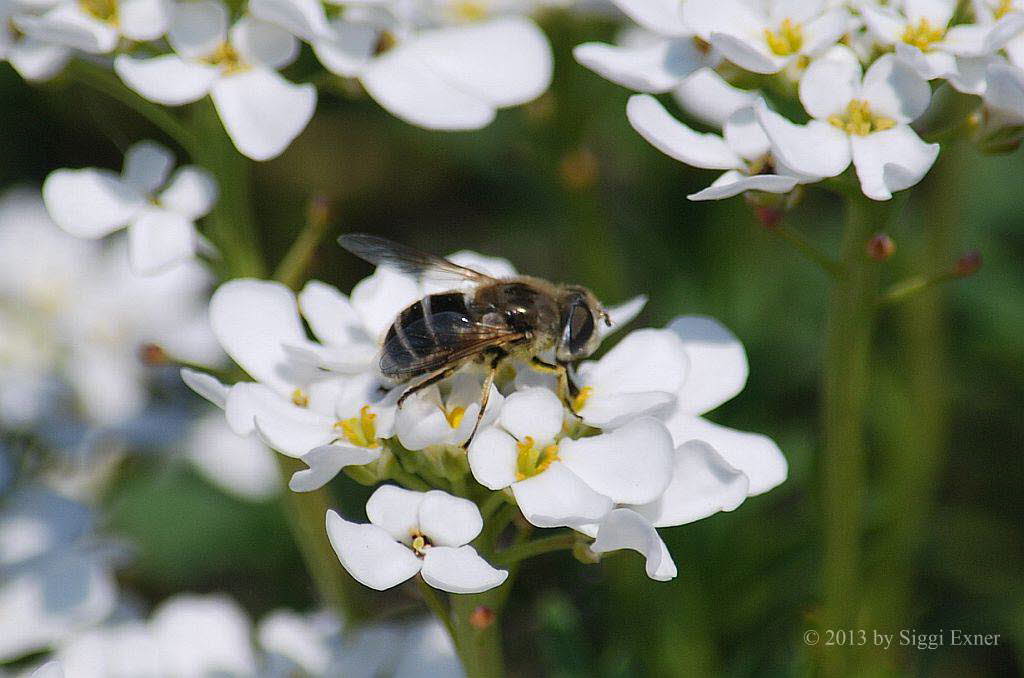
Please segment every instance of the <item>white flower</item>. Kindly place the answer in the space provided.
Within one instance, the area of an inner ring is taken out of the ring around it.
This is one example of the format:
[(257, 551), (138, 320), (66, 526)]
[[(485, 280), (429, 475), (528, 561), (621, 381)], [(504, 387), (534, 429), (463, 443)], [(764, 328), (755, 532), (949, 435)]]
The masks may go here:
[(494, 568), (481, 558), (473, 547), (466, 545), (480, 533), (483, 523), (478, 508), (471, 502), (440, 491), (414, 492), (386, 484), (377, 489), (367, 503), (366, 510), (370, 523), (361, 525), (346, 521), (333, 511), (327, 512), (327, 531), (333, 547), (345, 569), (358, 581), (369, 587), (379, 590), (390, 588), (418, 574), (433, 587), (453, 593), (478, 593), (501, 585), (509, 573)]
[(40, 16), (19, 15), (14, 22), (16, 27), (30, 37), (43, 43), (56, 44), (94, 54), (105, 54), (114, 50), (122, 37), (135, 42), (157, 40), (167, 31), (171, 4), (169, 0), (59, 0)]
[(572, 51), (576, 60), (611, 81), (629, 88), (646, 92), (666, 92), (678, 86), (688, 76), (702, 67), (715, 66), (720, 59), (706, 43), (698, 41), (693, 31), (683, 21), (681, 0), (614, 0), (616, 6), (648, 32), (643, 40), (630, 39), (631, 44), (611, 45), (596, 42), (579, 45)]
[(1020, 68), (1004, 62), (997, 61), (988, 66), (986, 78), (988, 84), (983, 100), (989, 112), (988, 124), (992, 127), (1024, 125), (1024, 73)]
[(804, 107), (813, 119), (805, 125), (796, 125), (759, 103), (757, 109), (758, 118), (771, 142), (773, 156), (795, 171), (805, 175), (831, 177), (840, 174), (853, 162), (864, 194), (873, 200), (889, 200), (894, 192), (914, 186), (927, 173), (938, 155), (939, 145), (924, 143), (908, 125), (929, 106), (930, 90), (926, 82), (909, 67), (892, 55), (884, 55), (872, 64), (862, 79), (860, 63), (848, 48), (837, 47), (810, 65), (800, 81), (799, 94)]
[(815, 181), (820, 178), (802, 176), (791, 170), (770, 153), (771, 146), (752, 108), (748, 107), (736, 111), (726, 120), (722, 136), (709, 133), (698, 133), (672, 117), (658, 101), (649, 95), (635, 95), (628, 101), (627, 114), (632, 125), (651, 144), (671, 157), (694, 167), (726, 170), (711, 186), (687, 197), (693, 200), (723, 199), (748, 191), (787, 193), (800, 183)]
[(530, 386), (511, 394), (506, 400), (496, 425), (479, 432), (468, 450), (470, 468), (477, 481), (495, 491), (510, 488), (525, 518), (539, 528), (599, 522), (615, 503), (645, 503), (659, 497), (671, 480), (671, 438), (663, 425), (651, 416), (637, 418), (610, 432), (574, 440), (563, 435), (565, 412), (561, 402), (549, 389)]
[(66, 47), (42, 41), (26, 35), (14, 27), (21, 16), (32, 17), (37, 13), (34, 9), (20, 4), (15, 0), (0, 0), (0, 61), (6, 60), (25, 79), (31, 81), (42, 81), (50, 79), (64, 68), (72, 51)]
[(357, 77), (369, 95), (388, 111), (407, 122), (430, 129), (454, 130), (483, 128), (494, 119), (497, 109), (520, 105), (541, 95), (550, 84), (553, 66), (550, 46), (542, 31), (529, 18), (513, 15), (491, 15), (484, 4), (470, 3), (484, 15), (459, 14), (460, 3), (340, 2), (347, 10), (328, 23), (321, 5), (310, 0), (257, 0), (249, 6), (254, 15), (275, 22), (311, 43), (317, 56), (327, 69), (341, 76)]
[(687, 0), (683, 5), (683, 21), (733, 63), (751, 72), (769, 74), (781, 71), (800, 57), (812, 57), (835, 45), (847, 30), (848, 12), (842, 7), (834, 7), (824, 0), (768, 0), (764, 2), (750, 3), (739, 0)]
[(1004, 50), (1011, 63), (1020, 68), (1024, 68), (1024, 3), (1020, 0), (977, 0), (973, 3), (978, 22), (991, 28), (985, 40), (985, 49), (990, 52)]
[(128, 254), (133, 270), (142, 275), (157, 273), (193, 256), (199, 240), (194, 222), (209, 212), (216, 200), (217, 188), (213, 177), (204, 169), (191, 165), (180, 167), (168, 178), (174, 163), (173, 154), (166, 148), (152, 141), (141, 141), (129, 148), (125, 155), (124, 166), (120, 175), (109, 170), (94, 168), (56, 170), (49, 175), (43, 185), (43, 197), (50, 215), (59, 226), (72, 235), (87, 238), (100, 238), (124, 227), (128, 229)]
[[(476, 423), (479, 412), (482, 387), (480, 376), (463, 372), (448, 379), (443, 390), (438, 384), (421, 390), (409, 397), (398, 411), (395, 420), (395, 433), (402, 446), (410, 450), (421, 450), (433, 446), (461, 446), (467, 441)], [(480, 423), (480, 428), (486, 428), (497, 418), (504, 398), (492, 384), (486, 411)]]
[(185, 454), (199, 472), (214, 484), (231, 494), (250, 501), (265, 501), (277, 495), (281, 488), (277, 464), (272, 452), (254, 435), (243, 437), (236, 435), (227, 425), (221, 412), (211, 411), (198, 417), (188, 433), (184, 448)]
[(113, 68), (127, 85), (149, 100), (166, 105), (182, 105), (210, 95), (228, 134), (240, 152), (254, 160), (267, 160), (280, 154), (305, 127), (314, 112), (317, 90), (310, 84), (296, 85), (284, 79), (276, 71), (292, 62), (298, 54), (298, 44), (294, 37), (278, 27), (245, 15), (228, 29), (228, 9), (219, 0), (195, 0), (176, 3), (167, 37), (174, 53), (148, 58), (118, 55)]
[(52, 661), (44, 664), (32, 672), (30, 678), (64, 678), (65, 674), (61, 665), (60, 662)]
[(864, 3), (859, 10), (870, 33), (882, 46), (894, 46), (898, 56), (908, 62), (924, 79), (946, 78), (959, 90), (980, 95), (984, 88), (984, 67), (987, 54), (991, 51), (985, 41), (992, 26), (983, 24), (964, 24), (948, 26), (958, 5), (956, 0), (906, 0), (897, 6), (877, 6), (871, 3)]

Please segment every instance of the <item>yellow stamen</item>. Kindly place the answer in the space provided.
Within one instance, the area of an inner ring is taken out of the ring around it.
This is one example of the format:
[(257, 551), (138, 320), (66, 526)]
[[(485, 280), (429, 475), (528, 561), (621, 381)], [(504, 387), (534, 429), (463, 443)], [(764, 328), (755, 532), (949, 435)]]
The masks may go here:
[(416, 555), (421, 556), (425, 555), (426, 550), (432, 546), (427, 539), (421, 534), (417, 532), (413, 532), (412, 548)]
[(456, 430), (461, 424), (465, 414), (465, 408), (460, 406), (461, 407), (456, 407), (449, 411), (443, 410), (446, 418), (451, 428)]
[(923, 52), (931, 51), (933, 43), (941, 41), (944, 37), (946, 32), (945, 27), (937, 26), (934, 28), (927, 18), (921, 17), (916, 24), (908, 24), (904, 31), (901, 39), (906, 43), (917, 47)]
[(118, 9), (116, 0), (79, 0), (79, 4), (83, 11), (98, 20), (112, 25), (116, 25), (118, 20)]
[(457, 19), (463, 21), (478, 21), (488, 17), (488, 11), (485, 3), (480, 0), (459, 0), (453, 4), (452, 11)]
[(292, 403), (299, 407), (308, 407), (310, 397), (297, 387), (293, 392), (291, 396)]
[(557, 444), (552, 444), (540, 449), (536, 448), (534, 438), (527, 436), (521, 441), (517, 443), (517, 459), (516, 480), (520, 481), (537, 475), (543, 472), (554, 462), (559, 460)]
[(804, 43), (802, 25), (787, 18), (782, 21), (776, 31), (764, 28), (764, 37), (770, 50), (777, 56), (789, 56), (799, 52)]
[(364, 405), (360, 410), (360, 416), (334, 422), (334, 428), (340, 430), (345, 439), (351, 444), (359, 447), (372, 448), (377, 448), (380, 444), (376, 434), (375, 420), (377, 415), (371, 412), (369, 405)]
[(243, 60), (235, 48), (229, 42), (223, 42), (217, 49), (206, 57), (205, 61), (213, 65), (220, 66), (226, 74), (237, 73), (245, 70), (249, 67)]
[(1014, 0), (1000, 0), (998, 5), (994, 12), (994, 16), (997, 20), (1002, 18), (1014, 9)]
[(873, 132), (886, 130), (895, 126), (895, 121), (890, 118), (873, 114), (870, 109), (870, 103), (864, 100), (854, 99), (849, 102), (845, 115), (833, 115), (828, 118), (828, 122), (834, 126), (852, 135), (865, 136)]
[(580, 412), (593, 392), (593, 387), (587, 386), (582, 388), (574, 398), (571, 403), (573, 412), (576, 413)]

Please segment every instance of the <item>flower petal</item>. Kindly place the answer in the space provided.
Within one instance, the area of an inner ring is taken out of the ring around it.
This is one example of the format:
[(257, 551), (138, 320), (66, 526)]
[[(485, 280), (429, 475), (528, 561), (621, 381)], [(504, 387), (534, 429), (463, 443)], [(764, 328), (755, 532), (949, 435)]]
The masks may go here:
[(841, 115), (845, 112), (850, 101), (858, 96), (862, 74), (860, 64), (849, 49), (832, 50), (826, 55), (813, 61), (807, 68), (800, 80), (799, 87), (799, 98), (808, 114), (817, 119), (825, 120), (832, 115)]
[(289, 482), (289, 488), (296, 492), (305, 492), (317, 490), (335, 477), (347, 466), (360, 466), (377, 460), (380, 456), (380, 452), (376, 450), (346, 445), (332, 445), (314, 447), (300, 457), (309, 468), (295, 472)]
[(441, 406), (439, 392), (435, 386), (416, 393), (406, 400), (396, 414), (395, 427), (396, 434), (403, 447), (410, 450), (422, 450), (429, 446), (447, 444), (452, 436), (452, 428)]
[(285, 344), (302, 345), (306, 339), (299, 317), (294, 293), (280, 283), (250, 279), (238, 279), (222, 284), (213, 295), (210, 304), (210, 316), (212, 328), (223, 348), (234, 361), (259, 382), (269, 386), (280, 395), (290, 398), (294, 390), (305, 385), (313, 374), (313, 368), (290, 359), (283, 348)]
[(373, 24), (349, 21), (342, 17), (337, 17), (330, 22), (328, 35), (312, 42), (313, 50), (320, 62), (331, 72), (346, 77), (356, 77), (362, 72), (373, 56), (380, 39), (380, 29)]
[(748, 492), (751, 496), (763, 493), (782, 483), (787, 478), (788, 464), (777, 445), (768, 437), (758, 434), (743, 432), (721, 426), (699, 417), (678, 411), (665, 422), (677, 447), (691, 440), (701, 440), (711, 445), (719, 456), (732, 467), (742, 472), (749, 480)]
[(209, 374), (186, 368), (182, 368), (180, 374), (183, 381), (193, 391), (221, 409), (225, 409), (229, 388), (214, 377)]
[(753, 43), (729, 33), (721, 32), (712, 32), (709, 40), (712, 46), (730, 61), (745, 70), (760, 74), (771, 74), (779, 72), (792, 57), (779, 57), (768, 51), (766, 47), (757, 43)]
[(179, 168), (172, 176), (169, 185), (159, 194), (159, 204), (191, 220), (197, 219), (207, 214), (212, 208), (216, 201), (218, 193), (218, 187), (212, 175), (206, 170), (196, 166), (190, 165)]
[(704, 65), (704, 57), (692, 39), (663, 40), (647, 45), (624, 47), (593, 42), (580, 45), (573, 49), (573, 56), (578, 62), (612, 82), (634, 90), (657, 93), (665, 92), (678, 85), (680, 80)]
[(852, 139), (853, 159), (864, 195), (875, 200), (889, 200), (894, 192), (908, 188), (918, 183), (933, 165), (939, 152), (939, 144), (925, 144), (909, 126), (899, 125), (893, 128)]
[(370, 276), (357, 283), (353, 288), (350, 295), (350, 302), (358, 314), (370, 338), (375, 342), (383, 338), (386, 332), (401, 311), (421, 297), (419, 287), (413, 278), (382, 265)]
[(615, 332), (628, 324), (637, 317), (647, 303), (648, 299), (646, 295), (637, 295), (624, 303), (604, 308), (607, 314), (611, 325), (609, 326), (601, 324), (599, 328), (603, 337)]
[(184, 60), (177, 55), (171, 54), (150, 58), (136, 58), (121, 54), (114, 59), (114, 70), (126, 85), (146, 99), (158, 103), (171, 106), (177, 106), (195, 101), (206, 95), (218, 75), (218, 68), (206, 64)]
[(696, 71), (682, 81), (673, 92), (673, 96), (680, 108), (697, 120), (714, 127), (722, 127), (729, 116), (740, 108), (751, 105), (760, 97), (757, 93), (735, 87), (727, 82), (713, 69), (705, 67)]
[(501, 490), (515, 482), (517, 458), (516, 440), (506, 432), (495, 427), (480, 430), (468, 450), (468, 462), (474, 477), (481, 485), (493, 490)]
[(455, 548), (441, 546), (430, 548), (425, 555), (421, 574), (426, 582), (435, 588), (448, 592), (462, 594), (480, 593), (501, 585), (507, 579), (508, 571), (496, 569), (479, 556), (474, 548), (470, 546)]
[(141, 42), (155, 40), (163, 36), (170, 26), (171, 4), (168, 0), (120, 0), (117, 5), (117, 17), (121, 32), (128, 39)]
[(421, 531), (434, 546), (459, 547), (469, 543), (479, 535), (483, 526), (482, 518), (479, 510), (474, 502), (437, 490), (433, 490), (426, 493), (419, 505), (418, 522)]
[(627, 106), (627, 116), (632, 126), (650, 143), (668, 156), (692, 166), (709, 169), (745, 168), (743, 161), (728, 145), (722, 137), (708, 133), (697, 133), (671, 116), (658, 100), (649, 95), (641, 94), (630, 97)]
[(333, 511), (328, 511), (326, 522), (329, 539), (343, 567), (359, 582), (376, 590), (384, 590), (406, 581), (421, 570), (421, 562), (410, 549), (392, 539), (386, 531), (372, 524), (360, 525), (346, 521)]
[(710, 41), (712, 33), (729, 33), (734, 36), (753, 35), (761, 35), (766, 17), (757, 15), (754, 3), (745, 3), (740, 0), (687, 0), (682, 6), (682, 15), (685, 23), (690, 29), (706, 41)]
[(688, 199), (696, 201), (725, 199), (749, 191), (756, 191), (781, 194), (791, 191), (800, 181), (799, 177), (786, 175), (757, 175), (749, 176), (735, 170), (731, 170), (724, 173), (708, 187), (692, 194), (688, 195)]
[(162, 145), (152, 141), (144, 140), (134, 144), (126, 150), (121, 176), (123, 180), (145, 196), (155, 193), (158, 188), (164, 184), (174, 164), (175, 160), (173, 153)]
[(595, 540), (590, 547), (595, 553), (603, 553), (623, 549), (630, 549), (638, 552), (646, 558), (646, 571), (649, 577), (658, 581), (669, 581), (677, 575), (677, 569), (667, 548), (655, 529), (644, 517), (629, 509), (621, 508), (611, 511), (601, 523)]
[(62, 70), (71, 56), (71, 50), (63, 46), (52, 44), (26, 36), (16, 44), (11, 45), (6, 55), (7, 60), (23, 79), (34, 82), (49, 80)]
[(518, 440), (522, 441), (527, 437), (532, 437), (536, 444), (543, 445), (553, 442), (562, 429), (564, 418), (564, 408), (558, 397), (548, 389), (540, 387), (528, 387), (515, 392), (506, 399), (499, 418), (501, 426)]
[(701, 414), (713, 409), (738, 394), (744, 387), (749, 371), (746, 355), (742, 344), (735, 335), (715, 319), (704, 316), (682, 316), (673, 320), (668, 326), (681, 340), (689, 361), (690, 368), (679, 392), (679, 406), (683, 411), (695, 414)]
[(664, 527), (682, 525), (702, 519), (720, 511), (732, 511), (747, 498), (750, 484), (747, 476), (730, 465), (707, 443), (701, 440), (692, 440), (675, 449), (672, 481), (661, 496), (653, 502), (633, 508), (644, 516), (656, 527)]
[(49, 174), (43, 185), (43, 198), (50, 216), (63, 230), (77, 237), (100, 238), (126, 225), (144, 204), (143, 198), (134, 189), (123, 182), (119, 176), (108, 170), (87, 168), (78, 170), (60, 169)]
[[(294, 412), (291, 407), (284, 406), (271, 416), (257, 411), (254, 415), (255, 429), (266, 444), (281, 453), (294, 458), (303, 457), (313, 450), (326, 445), (336, 438), (336, 433), (333, 429), (331, 419), (301, 408), (294, 408), (299, 412)], [(288, 416), (290, 413), (302, 416)]]
[(894, 119), (898, 123), (909, 123), (921, 115), (928, 107), (931, 97), (931, 91), (928, 83), (905, 62), (890, 54), (878, 58), (866, 72), (860, 96), (870, 103), (872, 112), (884, 115)]
[(687, 35), (693, 32), (684, 20), (679, 0), (613, 0), (614, 4), (624, 13), (641, 26), (652, 32), (663, 35)]
[(281, 154), (306, 126), (314, 112), (317, 97), (315, 88), (310, 84), (296, 85), (286, 80), (273, 70), (261, 67), (256, 67), (244, 72), (221, 78), (212, 86), (211, 95), (225, 128), (238, 150), (248, 157), (259, 161), (268, 160)]
[(264, 66), (270, 69), (280, 69), (294, 61), (299, 51), (299, 45), (296, 37), (280, 26), (249, 16), (243, 16), (229, 30), (229, 40), (244, 61), (251, 64)]
[(384, 530), (395, 540), (410, 544), (414, 533), (420, 531), (420, 507), (428, 493), (409, 490), (393, 485), (382, 485), (371, 495), (366, 505), (367, 516), (370, 522)]
[(304, 40), (309, 41), (329, 33), (329, 28), (324, 9), (322, 4), (316, 0), (251, 0), (247, 7), (249, 12), (258, 19), (275, 24)]
[(15, 27), (29, 37), (52, 44), (57, 44), (92, 54), (106, 54), (115, 49), (118, 39), (118, 31), (111, 24), (97, 20), (89, 14), (77, 3), (61, 3), (42, 15), (36, 16), (27, 14), (15, 15), (12, 20)]
[(755, 161), (760, 159), (770, 151), (770, 143), (759, 122), (753, 107), (743, 107), (732, 114), (725, 123), (723, 129), (723, 137), (732, 150), (747, 161)]
[(365, 331), (348, 297), (332, 286), (314, 279), (306, 283), (298, 298), (299, 309), (316, 337), (322, 342), (330, 344), (343, 345), (355, 342), (360, 343), (369, 343), (374, 340)]
[(865, 2), (858, 6), (859, 13), (871, 35), (879, 42), (884, 45), (891, 45), (901, 40), (901, 36), (906, 27), (906, 20), (902, 17), (892, 7), (878, 6), (873, 3)]
[(536, 527), (558, 527), (597, 522), (601, 520), (613, 506), (612, 500), (594, 490), (560, 462), (554, 462), (542, 473), (511, 485), (514, 496), (525, 518)]
[(218, 0), (194, 0), (175, 3), (171, 24), (168, 30), (167, 38), (170, 45), (177, 54), (190, 59), (200, 59), (209, 55), (215, 51), (227, 40), (228, 20), (228, 8)]
[(850, 165), (850, 146), (846, 133), (827, 123), (815, 119), (802, 126), (796, 125), (768, 108), (761, 100), (756, 105), (758, 118), (772, 144), (772, 153), (788, 167), (808, 177), (830, 177), (840, 175)]
[(153, 275), (192, 257), (196, 247), (196, 235), (195, 228), (191, 221), (174, 212), (158, 208), (146, 208), (129, 227), (129, 259), (133, 272), (139, 275)]
[(591, 437), (562, 441), (558, 454), (562, 463), (592, 489), (620, 504), (642, 504), (654, 501), (665, 489), (672, 479), (673, 447), (672, 436), (661, 422), (650, 416), (634, 420), (620, 428)]

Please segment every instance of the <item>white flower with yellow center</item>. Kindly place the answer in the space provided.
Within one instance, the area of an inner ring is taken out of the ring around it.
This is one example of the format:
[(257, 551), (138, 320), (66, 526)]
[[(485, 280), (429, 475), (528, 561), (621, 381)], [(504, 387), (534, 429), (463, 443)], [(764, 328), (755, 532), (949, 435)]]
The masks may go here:
[(818, 181), (820, 177), (803, 176), (788, 168), (777, 158), (771, 154), (771, 145), (758, 120), (752, 107), (744, 107), (733, 113), (725, 122), (722, 135), (697, 132), (676, 119), (655, 99), (649, 95), (635, 95), (628, 101), (627, 115), (633, 127), (649, 142), (667, 155), (688, 165), (700, 168), (726, 170), (709, 187), (688, 196), (692, 200), (724, 199), (749, 191), (773, 193), (787, 193), (795, 188), (797, 184)]
[(255, 160), (268, 160), (282, 153), (307, 124), (315, 109), (316, 91), (312, 84), (292, 84), (276, 71), (295, 61), (300, 47), (293, 36), (275, 25), (245, 15), (229, 27), (228, 7), (216, 0), (195, 0), (175, 4), (167, 38), (174, 53), (148, 58), (122, 54), (115, 59), (114, 68), (123, 81), (142, 96), (154, 102), (174, 106), (189, 103), (210, 95), (228, 134), (240, 152)]
[(204, 169), (191, 165), (180, 167), (171, 175), (175, 159), (170, 150), (152, 141), (142, 141), (131, 146), (125, 154), (124, 166), (120, 175), (105, 169), (93, 168), (56, 170), (49, 175), (43, 185), (43, 197), (51, 218), (66, 232), (79, 237), (97, 239), (127, 226), (129, 260), (134, 271), (142, 276), (157, 273), (192, 257), (200, 241), (194, 222), (208, 213), (216, 200), (217, 188), (212, 175)]
[(804, 108), (813, 119), (805, 125), (797, 125), (771, 110), (761, 101), (756, 108), (759, 120), (771, 143), (772, 155), (794, 171), (810, 176), (832, 177), (841, 174), (853, 161), (864, 195), (875, 200), (889, 200), (894, 192), (908, 188), (919, 182), (934, 163), (939, 151), (939, 144), (926, 144), (908, 125), (928, 108), (931, 93), (927, 83), (909, 66), (891, 54), (879, 57), (862, 77), (860, 63), (849, 48), (837, 46), (811, 64), (800, 80), (799, 95)]
[(898, 56), (912, 65), (919, 75), (927, 80), (946, 78), (959, 90), (979, 95), (983, 91), (986, 56), (991, 50), (985, 42), (992, 26), (980, 23), (949, 26), (958, 3), (954, 0), (905, 0), (894, 5), (883, 6), (872, 3), (862, 3), (860, 13), (872, 37), (881, 45), (894, 47)]
[(478, 129), (492, 122), (497, 110), (531, 101), (544, 92), (550, 84), (553, 66), (551, 50), (545, 35), (533, 21), (520, 14), (532, 7), (515, 4), (459, 0), (454, 2), (414, 3), (389, 1), (375, 2), (338, 2), (344, 11), (328, 22), (322, 5), (314, 0), (254, 0), (249, 9), (256, 16), (277, 24), (310, 43), (323, 66), (337, 75), (358, 78), (368, 94), (390, 113), (412, 124), (431, 129), (451, 130)]
[(452, 593), (478, 593), (500, 586), (508, 576), (507, 571), (495, 569), (479, 556), (469, 543), (479, 535), (483, 522), (477, 506), (468, 500), (452, 496), (442, 491), (416, 492), (385, 484), (377, 489), (367, 502), (366, 509), (370, 524), (357, 524), (346, 521), (333, 511), (327, 512), (327, 531), (332, 545), (342, 565), (356, 580), (373, 589), (384, 590), (398, 585), (419, 573), (430, 586)]
[(0, 0), (0, 62), (7, 61), (25, 79), (31, 81), (44, 81), (50, 79), (63, 69), (72, 52), (69, 48), (29, 36), (15, 26), (22, 17), (31, 18), (36, 16), (48, 6), (39, 8), (20, 3), (15, 0)]
[(639, 417), (610, 432), (574, 440), (565, 435), (565, 409), (557, 396), (545, 387), (527, 387), (510, 394), (504, 403), (497, 424), (478, 433), (468, 451), (470, 468), (477, 481), (494, 491), (510, 488), (526, 520), (539, 527), (554, 527), (599, 522), (616, 503), (646, 503), (659, 497), (671, 480), (672, 439), (662, 423), (651, 417)]
[(836, 44), (847, 31), (849, 13), (844, 7), (831, 5), (825, 0), (769, 0), (765, 2), (749, 3), (738, 0), (687, 0), (683, 6), (683, 21), (703, 39), (713, 46), (730, 61), (751, 72), (769, 74), (781, 71), (791, 64), (820, 54)]
[[(461, 446), (467, 441), (476, 423), (480, 407), (482, 379), (480, 375), (462, 372), (449, 379), (441, 386), (435, 385), (419, 391), (406, 400), (396, 414), (395, 433), (402, 446), (410, 450), (421, 450), (434, 446)], [(499, 414), (504, 398), (492, 384), (486, 411), (480, 423), (481, 428), (492, 424)]]
[(171, 4), (170, 0), (59, 0), (41, 15), (18, 15), (14, 20), (15, 27), (29, 37), (44, 43), (58, 45), (94, 54), (104, 54), (114, 51), (121, 39), (137, 42), (151, 41), (162, 37), (168, 28)]

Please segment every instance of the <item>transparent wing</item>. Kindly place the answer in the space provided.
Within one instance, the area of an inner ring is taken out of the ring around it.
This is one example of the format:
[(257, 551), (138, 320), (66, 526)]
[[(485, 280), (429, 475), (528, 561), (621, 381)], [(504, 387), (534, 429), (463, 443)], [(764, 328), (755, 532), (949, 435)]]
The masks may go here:
[(481, 284), (496, 282), (494, 278), (466, 267), (461, 266), (445, 259), (384, 238), (367, 234), (344, 234), (337, 240), (343, 248), (372, 264), (394, 268), (419, 279), (428, 278), (439, 281), (470, 282)]
[(503, 326), (488, 325), (471, 319), (459, 312), (441, 312), (417, 320), (397, 330), (384, 345), (380, 363), (381, 371), (385, 374), (400, 379), (415, 376), (446, 367), (478, 354), (489, 348), (509, 344), (523, 339), (525, 335)]

